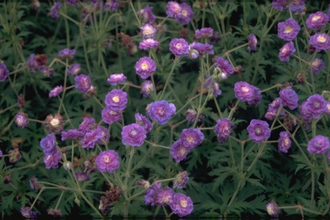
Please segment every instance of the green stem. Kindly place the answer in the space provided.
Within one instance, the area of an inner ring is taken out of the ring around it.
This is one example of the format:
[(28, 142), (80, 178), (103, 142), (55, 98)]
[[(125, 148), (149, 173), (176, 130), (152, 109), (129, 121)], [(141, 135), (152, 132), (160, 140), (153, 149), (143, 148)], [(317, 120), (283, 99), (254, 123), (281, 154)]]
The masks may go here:
[(169, 74), (164, 87), (161, 95), (159, 99), (160, 100), (162, 100), (162, 98), (164, 95), (169, 82), (169, 80), (175, 68), (177, 62), (178, 63), (180, 59), (179, 57), (176, 57), (174, 61), (173, 62), (172, 68)]
[(99, 209), (96, 209), (96, 208), (85, 196), (82, 192), (80, 194), (82, 197), (86, 202), (86, 203), (90, 204), (89, 205), (95, 212), (96, 213), (103, 219), (103, 218), (102, 214), (97, 210)]
[(56, 211), (61, 200), (64, 193), (64, 191), (62, 191), (57, 203), (55, 207), (55, 209)]

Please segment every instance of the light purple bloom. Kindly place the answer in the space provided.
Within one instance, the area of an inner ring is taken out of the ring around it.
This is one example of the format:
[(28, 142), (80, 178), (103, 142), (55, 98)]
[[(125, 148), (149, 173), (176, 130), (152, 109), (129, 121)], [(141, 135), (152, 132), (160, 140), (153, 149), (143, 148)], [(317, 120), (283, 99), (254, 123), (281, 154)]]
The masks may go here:
[(74, 50), (71, 50), (67, 48), (65, 49), (64, 49), (60, 51), (59, 52), (59, 56), (65, 58), (71, 59), (75, 56), (76, 52), (76, 50), (72, 49)]
[(138, 12), (138, 16), (139, 14), (142, 18), (145, 24), (146, 23), (150, 24), (153, 23), (155, 20), (155, 16), (152, 12), (153, 7), (146, 6), (144, 9), (140, 10), (140, 12)]
[(85, 132), (77, 130), (78, 129), (71, 129), (67, 130), (66, 132), (64, 131), (62, 131), (61, 136), (61, 140), (63, 141), (69, 139), (75, 139), (80, 138), (84, 136)]
[(38, 69), (39, 66), (35, 57), (35, 54), (31, 54), (28, 58), (27, 64), (31, 72), (35, 73), (35, 70)]
[(15, 122), (18, 127), (23, 128), (27, 127), (29, 122), (28, 117), (28, 115), (26, 113), (20, 112), (16, 114), (15, 118)]
[(4, 64), (0, 62), (0, 82), (2, 82), (8, 77), (9, 73), (9, 72), (7, 68)]
[(153, 127), (152, 123), (145, 117), (141, 114), (140, 113), (136, 113), (135, 116), (136, 123), (142, 126), (146, 131), (146, 133), (152, 132), (151, 131)]
[(186, 3), (182, 3), (181, 5), (180, 3), (180, 7), (181, 9), (179, 13), (178, 13), (176, 17), (174, 17), (175, 20), (183, 24), (188, 24), (192, 19), (194, 15), (192, 10), (191, 6), (187, 5)]
[(67, 70), (67, 74), (70, 75), (75, 75), (79, 74), (79, 73), (81, 69), (80, 64), (78, 63), (73, 63), (75, 64), (71, 64), (69, 68)]
[(113, 124), (112, 123), (121, 121), (121, 113), (119, 111), (115, 111), (113, 110), (109, 107), (105, 107), (102, 111), (101, 113), (102, 119), (105, 123), (109, 124)]
[(180, 172), (176, 175), (176, 179), (174, 181), (173, 186), (174, 190), (176, 188), (180, 188), (180, 189), (185, 187), (189, 179), (187, 171), (182, 171), (184, 172)]
[(229, 62), (229, 61), (222, 58), (222, 57), (219, 57), (215, 58), (215, 66), (219, 68), (220, 68), (221, 72), (223, 72), (228, 75), (232, 75), (234, 72), (234, 70), (232, 66)]
[(325, 67), (324, 63), (322, 59), (315, 58), (313, 62), (311, 64), (311, 69), (313, 73), (318, 74), (320, 70), (324, 69)]
[(185, 159), (188, 154), (190, 151), (190, 149), (186, 148), (183, 144), (181, 140), (179, 139), (172, 144), (170, 148), (170, 153), (172, 157), (177, 163)]
[(51, 8), (51, 15), (49, 15), (53, 18), (58, 19), (60, 17), (60, 13), (59, 13), (58, 9), (62, 7), (62, 3), (58, 1), (58, 2), (55, 3)]
[(145, 204), (150, 204), (152, 206), (158, 205), (157, 200), (158, 192), (161, 186), (161, 183), (156, 183), (154, 184), (150, 187), (148, 189), (144, 198)]
[(90, 179), (87, 173), (82, 171), (76, 171), (75, 174), (78, 182), (85, 182), (89, 180)]
[(302, 11), (305, 6), (305, 1), (307, 0), (292, 0), (294, 1), (288, 0), (273, 0), (272, 2), (273, 8), (281, 11), (285, 9), (291, 8), (289, 9), (294, 12), (298, 12)]
[(122, 130), (121, 134), (122, 138), (122, 143), (125, 145), (139, 147), (143, 144), (146, 137), (146, 130), (141, 125), (134, 123), (123, 127)]
[(76, 83), (75, 86), (75, 88), (80, 90), (82, 92), (86, 92), (90, 89), (91, 85), (91, 79), (88, 75), (82, 74), (81, 74), (77, 76), (76, 75), (74, 79)]
[(204, 134), (198, 129), (194, 128), (190, 128), (188, 129), (183, 129), (182, 133), (180, 135), (179, 139), (180, 139), (182, 144), (188, 149), (192, 149), (196, 147), (202, 143), (204, 138)]
[(279, 94), (282, 101), (283, 106), (287, 106), (289, 109), (293, 110), (297, 108), (298, 106), (298, 104), (299, 98), (297, 94), (294, 90), (290, 89), (282, 89)]
[(311, 119), (312, 115), (312, 113), (310, 111), (309, 107), (307, 105), (307, 101), (303, 102), (299, 107), (299, 111), (300, 115), (304, 118), (302, 119), (309, 121)]
[[(197, 116), (197, 112), (196, 111), (192, 109), (188, 109), (185, 113), (187, 121), (188, 121), (192, 123), (194, 123), (195, 120)], [(197, 121), (200, 122), (204, 119), (204, 116), (201, 114), (200, 113)]]
[(316, 30), (320, 29), (328, 23), (329, 19), (329, 17), (324, 13), (320, 11), (318, 11), (315, 13), (310, 14), (306, 21), (306, 25), (309, 29)]
[(113, 150), (107, 150), (99, 153), (100, 154), (96, 157), (95, 162), (97, 167), (100, 172), (109, 172), (111, 173), (118, 169), (120, 165), (119, 157), (118, 153)]
[(173, 108), (171, 108), (170, 104), (165, 100), (161, 100), (163, 101), (156, 101), (151, 103), (147, 108), (147, 114), (150, 118), (152, 121), (156, 121), (161, 125), (162, 125), (166, 124), (168, 120), (172, 117), (175, 112), (173, 112)]
[(21, 213), (24, 218), (31, 219), (36, 219), (37, 217), (37, 212), (32, 212), (30, 208), (31, 207), (25, 206), (27, 207), (21, 207)]
[(153, 84), (150, 80), (148, 80), (144, 81), (141, 85), (141, 92), (144, 98), (145, 97), (151, 97), (151, 91), (155, 91)]
[(43, 148), (43, 151), (45, 155), (53, 155), (57, 153), (58, 151), (57, 147), (56, 146), (56, 138), (54, 134), (48, 134), (47, 136), (41, 139), (40, 144), (41, 148)]
[(330, 38), (327, 34), (323, 33), (316, 33), (310, 37), (309, 44), (312, 46), (319, 52), (322, 50), (329, 50), (330, 48)]
[(166, 12), (168, 16), (174, 18), (178, 17), (181, 11), (181, 7), (179, 3), (173, 1), (169, 1), (167, 4), (166, 8)]
[(182, 38), (175, 38), (171, 40), (169, 49), (176, 57), (180, 57), (180, 56), (184, 55), (188, 56), (189, 51), (189, 47), (187, 42)]
[(44, 76), (48, 77), (52, 77), (54, 73), (54, 71), (51, 67), (50, 69), (49, 66), (41, 66), (40, 68), (39, 66), (39, 70)]
[(61, 155), (59, 151), (58, 150), (55, 154), (49, 155), (45, 155), (43, 160), (46, 166), (46, 169), (57, 168), (58, 168), (58, 164), (61, 159), (62, 159)]
[(314, 94), (309, 97), (306, 102), (306, 107), (310, 113), (310, 118), (314, 118), (316, 119), (320, 118), (321, 114), (325, 112), (327, 103), (322, 95), (316, 94)]
[(89, 131), (87, 131), (83, 139), (81, 140), (82, 148), (93, 148), (95, 147), (95, 143), (100, 139), (104, 137), (102, 130), (100, 128), (96, 128)]
[(145, 24), (140, 27), (142, 36), (144, 39), (153, 38), (155, 38), (157, 32), (156, 27), (155, 29), (152, 25), (148, 24)]
[(124, 83), (126, 81), (127, 77), (122, 73), (118, 73), (114, 74), (110, 75), (110, 76), (107, 80), (107, 82), (114, 86), (119, 85), (117, 84)]
[(204, 44), (197, 42), (193, 42), (193, 43), (189, 45), (189, 50), (194, 50), (198, 51), (199, 54), (204, 55), (206, 53), (211, 54), (209, 55), (214, 55), (213, 46), (208, 44)]
[(204, 38), (208, 38), (212, 36), (214, 31), (213, 30), (212, 28), (208, 27), (204, 28), (203, 28), (199, 30), (199, 29), (195, 31), (195, 35), (196, 39)]
[(110, 137), (110, 134), (107, 128), (103, 126), (99, 125), (96, 127), (101, 130), (103, 137), (98, 140), (97, 143), (100, 144), (104, 144), (109, 141)]
[(256, 36), (253, 34), (249, 34), (248, 37), (248, 43), (249, 41), (248, 47), (248, 51), (251, 52), (251, 51), (255, 51), (257, 46), (257, 41), (258, 43)]
[(105, 103), (107, 107), (114, 111), (121, 111), (125, 109), (127, 105), (128, 101), (127, 97), (127, 93), (121, 90), (116, 89), (112, 89), (106, 96), (105, 99)]
[(249, 105), (256, 104), (258, 104), (262, 98), (260, 89), (247, 83), (243, 81), (242, 81), (235, 83), (234, 89), (235, 93), (235, 97), (242, 101), (247, 101)]
[(159, 42), (151, 38), (147, 39), (145, 39), (141, 42), (139, 44), (139, 49), (143, 50), (147, 50), (153, 48), (157, 49), (159, 45)]
[(49, 96), (50, 97), (55, 97), (59, 95), (63, 90), (63, 87), (61, 86), (57, 86), (55, 87), (50, 91)]
[(296, 50), (292, 41), (291, 41), (287, 43), (280, 49), (279, 54), (279, 59), (283, 62), (289, 62), (289, 59), (290, 57)]
[(193, 203), (190, 197), (187, 196), (181, 193), (175, 193), (173, 196), (173, 201), (170, 206), (173, 212), (174, 213), (181, 217), (187, 216), (188, 215), (192, 213), (193, 209)]
[(142, 57), (136, 62), (135, 67), (134, 65), (137, 75), (138, 75), (143, 79), (145, 79), (151, 76), (152, 73), (156, 71), (156, 65), (154, 61), (151, 58), (147, 57)]
[(271, 202), (267, 203), (266, 208), (268, 214), (273, 217), (277, 217), (280, 210), (278, 207), (278, 206), (276, 202), (272, 200)]
[(117, 0), (107, 0), (105, 4), (105, 8), (106, 8), (111, 11), (113, 12), (117, 10), (119, 7), (119, 2), (118, 4)]
[(172, 204), (174, 192), (172, 189), (167, 186), (163, 188), (161, 188), (157, 191), (157, 195), (156, 204), (162, 206), (168, 205)]
[(287, 131), (284, 131), (280, 132), (280, 137), (278, 141), (278, 152), (282, 152), (287, 153), (289, 148), (291, 147), (291, 142), (290, 135)]
[[(268, 120), (273, 120), (276, 116), (278, 111), (282, 104), (282, 99), (278, 97), (276, 98), (268, 105), (268, 109), (265, 116)], [(284, 115), (285, 113), (284, 109), (282, 109), (280, 113), (280, 115)]]
[(221, 143), (223, 143), (225, 142), (227, 138), (230, 134), (234, 126), (232, 122), (227, 118), (223, 118), (225, 119), (221, 119), (217, 120), (217, 123), (214, 129), (214, 133), (215, 132), (217, 136), (217, 140)]
[(264, 121), (256, 119), (252, 119), (248, 127), (247, 126), (247, 130), (249, 134), (249, 138), (253, 140), (256, 143), (260, 143), (265, 140), (267, 140), (270, 136), (271, 133), (269, 127), (268, 123)]
[(293, 18), (290, 18), (283, 22), (279, 22), (278, 25), (278, 37), (286, 41), (291, 41), (295, 39), (300, 30), (300, 26), (299, 25)]
[(85, 133), (90, 130), (90, 128), (94, 125), (95, 121), (95, 119), (91, 117), (85, 117), (84, 116), (83, 121), (79, 126), (78, 130), (83, 132)]
[(326, 151), (330, 149), (330, 145), (328, 137), (323, 136), (321, 135), (317, 135), (309, 141), (307, 149), (310, 154), (322, 154), (326, 153)]

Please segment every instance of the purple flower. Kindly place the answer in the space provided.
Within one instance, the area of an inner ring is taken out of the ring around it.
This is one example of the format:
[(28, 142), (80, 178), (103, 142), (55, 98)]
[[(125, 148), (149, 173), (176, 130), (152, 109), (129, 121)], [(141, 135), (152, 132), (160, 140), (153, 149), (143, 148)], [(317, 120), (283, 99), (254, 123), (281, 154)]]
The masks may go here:
[(28, 117), (28, 115), (26, 113), (20, 112), (16, 114), (15, 118), (15, 122), (18, 127), (23, 128), (27, 127), (29, 122)]
[(321, 114), (325, 112), (327, 103), (323, 97), (324, 96), (322, 96), (318, 94), (314, 94), (309, 97), (306, 102), (306, 107), (310, 113), (310, 119), (312, 118), (319, 119), (321, 115)]
[(73, 63), (75, 64), (71, 64), (69, 68), (67, 70), (67, 74), (70, 75), (76, 75), (80, 72), (81, 68), (79, 63)]
[[(278, 111), (282, 104), (282, 99), (278, 97), (274, 99), (273, 102), (272, 102), (268, 105), (268, 109), (265, 116), (268, 120), (273, 120), (276, 116)], [(284, 109), (282, 109), (280, 113), (280, 115), (284, 115), (285, 113)]]
[(7, 68), (4, 64), (0, 62), (0, 82), (2, 82), (8, 77), (9, 73), (9, 72)]
[(156, 101), (151, 103), (147, 108), (147, 114), (152, 121), (156, 121), (159, 123), (157, 124), (163, 125), (167, 123), (167, 122), (175, 113), (168, 102), (165, 100), (161, 100), (163, 101)]
[(212, 36), (214, 31), (213, 30), (212, 28), (208, 27), (204, 28), (201, 28), (203, 29), (197, 30), (195, 31), (195, 35), (196, 39), (204, 38), (208, 38)]
[(293, 18), (290, 18), (283, 22), (279, 22), (278, 25), (278, 37), (286, 41), (291, 41), (295, 39), (300, 30), (300, 26), (299, 25)]
[(78, 181), (79, 182), (85, 182), (89, 180), (90, 179), (87, 173), (82, 171), (76, 171), (75, 174)]
[(208, 44), (204, 44), (197, 42), (193, 42), (193, 43), (189, 45), (189, 50), (194, 50), (198, 51), (199, 54), (204, 55), (206, 53), (211, 54), (209, 55), (214, 55), (213, 46)]
[(309, 29), (316, 30), (320, 29), (328, 23), (329, 19), (329, 17), (324, 13), (320, 11), (318, 11), (315, 13), (310, 14), (306, 21), (306, 24)]
[(59, 95), (63, 90), (63, 87), (61, 86), (57, 86), (55, 87), (50, 91), (49, 96), (50, 97), (55, 97)]
[(72, 49), (74, 50), (71, 50), (67, 48), (65, 49), (64, 49), (60, 51), (59, 52), (59, 56), (65, 58), (71, 59), (75, 56), (76, 52), (76, 50)]
[(83, 121), (79, 126), (78, 130), (83, 132), (85, 133), (90, 130), (90, 129), (95, 122), (95, 119), (91, 117), (85, 117), (84, 116)]
[(58, 164), (61, 159), (62, 159), (61, 155), (59, 151), (58, 150), (55, 154), (49, 155), (45, 155), (44, 159), (43, 159), (46, 166), (46, 169), (57, 168), (58, 168)]
[(102, 119), (105, 123), (109, 124), (113, 124), (112, 123), (121, 121), (121, 113), (119, 111), (115, 111), (113, 110), (109, 107), (105, 107), (102, 111), (101, 113)]
[(108, 0), (107, 2), (106, 0), (105, 7), (106, 8), (111, 11), (113, 12), (117, 10), (119, 6), (119, 2), (118, 4), (117, 0)]
[(104, 144), (109, 141), (110, 137), (110, 133), (109, 133), (108, 129), (103, 126), (100, 125), (96, 128), (100, 129), (101, 133), (102, 133), (103, 137), (98, 139), (97, 143), (100, 144)]
[(223, 143), (225, 142), (227, 138), (230, 134), (234, 126), (232, 122), (227, 118), (223, 118), (225, 119), (220, 119), (218, 120), (216, 125), (214, 129), (215, 134), (216, 133), (218, 141), (221, 143)]
[(309, 121), (311, 119), (312, 115), (312, 113), (307, 105), (307, 101), (303, 102), (299, 107), (299, 111), (300, 115), (304, 118), (302, 119)]
[(298, 106), (299, 97), (298, 96), (294, 90), (290, 89), (282, 89), (279, 94), (282, 101), (283, 106), (287, 106), (289, 109), (293, 110), (297, 108)]
[(61, 136), (61, 140), (63, 141), (69, 139), (74, 139), (72, 140), (83, 137), (85, 133), (85, 132), (77, 130), (78, 129), (70, 129), (66, 131), (67, 132), (63, 131), (62, 130)]
[(32, 212), (30, 208), (31, 207), (25, 206), (27, 207), (21, 207), (21, 212), (22, 216), (28, 219), (36, 219), (37, 217), (37, 212)]
[(172, 204), (174, 192), (172, 189), (167, 186), (163, 188), (161, 188), (157, 191), (157, 195), (156, 204), (162, 206), (168, 205)]
[(256, 119), (252, 119), (248, 127), (247, 126), (247, 130), (249, 134), (249, 138), (253, 140), (256, 143), (260, 143), (265, 140), (267, 140), (270, 136), (271, 133), (269, 127), (268, 123), (264, 121)]
[(138, 75), (143, 79), (145, 79), (151, 76), (152, 73), (156, 71), (156, 65), (154, 61), (151, 58), (147, 57), (142, 57), (136, 62), (135, 67), (134, 65), (137, 75)]
[(0, 159), (3, 155), (3, 153), (0, 149)]
[(74, 79), (76, 83), (75, 86), (75, 88), (80, 90), (82, 92), (87, 92), (88, 90), (91, 86), (91, 80), (89, 76), (87, 75), (81, 74), (77, 76), (76, 75)]
[(140, 125), (136, 123), (134, 123), (123, 127), (122, 130), (121, 134), (122, 138), (122, 143), (125, 145), (140, 147), (143, 144), (146, 137), (146, 130)]
[(204, 134), (198, 129), (192, 128), (188, 128), (190, 129), (183, 129), (182, 133), (180, 135), (179, 139), (180, 139), (182, 144), (188, 149), (192, 149), (196, 147), (202, 143), (204, 138)]
[(151, 204), (151, 206), (159, 205), (157, 203), (158, 192), (161, 186), (161, 183), (156, 183), (154, 184), (150, 187), (148, 189), (144, 198), (145, 204)]
[(66, 0), (66, 3), (74, 6), (77, 7), (79, 3), (79, 0)]
[(41, 148), (43, 148), (43, 151), (45, 155), (53, 155), (57, 153), (58, 151), (57, 147), (56, 146), (56, 138), (54, 134), (48, 134), (47, 136), (41, 139), (40, 144)]
[(236, 83), (235, 84), (234, 89), (235, 93), (235, 97), (242, 101), (247, 101), (249, 105), (256, 104), (258, 104), (262, 98), (260, 89), (245, 82), (241, 81)]
[(310, 37), (309, 44), (312, 46), (319, 52), (322, 50), (329, 50), (330, 48), (330, 38), (327, 34), (323, 33), (316, 33), (316, 34)]
[(144, 39), (153, 38), (155, 38), (157, 32), (156, 27), (155, 29), (152, 25), (148, 24), (145, 24), (140, 27), (142, 36)]
[(322, 154), (326, 153), (326, 151), (330, 149), (330, 145), (328, 137), (323, 136), (321, 135), (317, 135), (309, 141), (307, 149), (310, 154)]
[(222, 57), (219, 57), (215, 58), (215, 66), (219, 68), (220, 68), (221, 72), (223, 72), (227, 75), (232, 75), (234, 72), (234, 70), (232, 66), (229, 62), (229, 61), (222, 58)]
[(173, 1), (169, 1), (166, 6), (166, 12), (168, 16), (174, 18), (178, 17), (181, 11), (181, 7), (179, 3)]
[(257, 41), (258, 43), (256, 36), (253, 34), (249, 34), (248, 37), (248, 43), (249, 41), (248, 47), (248, 51), (251, 52), (251, 51), (255, 51), (257, 46)]
[(278, 207), (277, 203), (276, 202), (272, 200), (271, 202), (267, 203), (266, 207), (267, 213), (273, 217), (277, 217), (280, 210)]
[(291, 41), (287, 43), (280, 49), (279, 54), (279, 59), (283, 62), (289, 62), (289, 59), (290, 57), (296, 50), (292, 41)]
[(290, 135), (287, 131), (284, 131), (280, 132), (280, 137), (278, 141), (278, 152), (282, 152), (287, 153), (289, 148), (291, 147), (291, 142)]
[(35, 73), (35, 70), (38, 69), (39, 65), (38, 65), (36, 57), (35, 59), (35, 54), (31, 54), (28, 58), (27, 64), (31, 72)]
[(290, 0), (273, 0), (272, 3), (273, 8), (281, 11), (288, 8), (288, 1)]
[(318, 74), (320, 70), (324, 69), (325, 67), (323, 60), (321, 59), (316, 58), (311, 64), (311, 69), (313, 73)]
[(143, 50), (147, 50), (153, 48), (157, 49), (159, 45), (159, 42), (151, 38), (147, 39), (145, 39), (141, 42), (139, 44), (139, 49)]
[(182, 171), (184, 172), (180, 172), (176, 175), (176, 179), (174, 181), (173, 186), (174, 190), (176, 188), (180, 188), (180, 189), (185, 187), (189, 179), (187, 171)]
[(175, 193), (173, 196), (173, 201), (170, 206), (173, 212), (174, 213), (181, 217), (183, 217), (189, 215), (193, 210), (193, 203), (190, 197), (187, 196), (181, 193)]
[(116, 73), (118, 74), (114, 74), (110, 75), (110, 76), (107, 80), (107, 82), (114, 86), (125, 82), (127, 78), (123, 73)]
[(302, 11), (305, 5), (305, 1), (307, 0), (292, 0), (294, 1), (288, 0), (273, 0), (272, 4), (274, 9), (276, 9), (282, 11), (282, 10), (290, 8), (292, 12), (298, 12)]
[(145, 129), (146, 133), (152, 132), (151, 131), (153, 127), (152, 123), (145, 117), (142, 114), (136, 113), (135, 116), (136, 123), (140, 125)]
[[(196, 111), (192, 109), (188, 109), (185, 113), (187, 121), (188, 121), (192, 123), (194, 123), (195, 120), (197, 116), (197, 112)], [(198, 118), (198, 122), (201, 122), (204, 118), (204, 117), (201, 113)]]
[(171, 40), (170, 44), (169, 49), (176, 57), (180, 57), (180, 56), (184, 55), (188, 56), (189, 51), (189, 47), (187, 42), (182, 38), (175, 38)]
[(34, 176), (33, 176), (29, 179), (30, 187), (34, 190), (39, 190), (41, 187), (42, 186), (38, 183), (38, 179)]
[(93, 148), (95, 147), (95, 143), (100, 139), (104, 137), (102, 130), (100, 128), (96, 128), (89, 131), (87, 131), (83, 139), (81, 140), (82, 148)]
[(54, 70), (53, 69), (48, 67), (49, 66), (41, 66), (40, 68), (39, 66), (39, 70), (44, 76), (48, 77), (52, 77), (54, 73)]
[(153, 84), (150, 80), (148, 80), (144, 81), (141, 85), (141, 92), (144, 98), (145, 97), (151, 97), (151, 91), (155, 91)]
[(150, 24), (154, 22), (155, 20), (155, 16), (152, 12), (153, 7), (146, 6), (144, 9), (140, 10), (140, 12), (138, 12), (138, 16), (139, 14), (142, 18), (144, 23), (146, 23)]
[(184, 160), (190, 151), (190, 149), (186, 148), (183, 144), (181, 140), (179, 139), (171, 145), (170, 149), (170, 153), (172, 157), (176, 162), (180, 162), (180, 161)]
[(179, 13), (178, 13), (176, 17), (174, 17), (175, 20), (183, 24), (188, 24), (192, 19), (194, 15), (192, 10), (191, 6), (187, 5), (186, 3), (182, 3), (181, 5), (180, 3), (180, 7), (181, 9)]
[(127, 93), (121, 90), (116, 89), (112, 89), (106, 96), (105, 99), (105, 103), (107, 107), (114, 111), (121, 111), (125, 109), (127, 105), (128, 100), (127, 97)]
[(58, 19), (60, 17), (60, 13), (59, 13), (58, 9), (62, 7), (62, 3), (58, 1), (58, 2), (55, 3), (51, 8), (51, 15), (49, 15), (53, 18)]
[(109, 172), (111, 173), (118, 169), (120, 165), (119, 157), (118, 153), (113, 150), (105, 150), (107, 151), (103, 151), (96, 157), (95, 162), (97, 167), (100, 172)]

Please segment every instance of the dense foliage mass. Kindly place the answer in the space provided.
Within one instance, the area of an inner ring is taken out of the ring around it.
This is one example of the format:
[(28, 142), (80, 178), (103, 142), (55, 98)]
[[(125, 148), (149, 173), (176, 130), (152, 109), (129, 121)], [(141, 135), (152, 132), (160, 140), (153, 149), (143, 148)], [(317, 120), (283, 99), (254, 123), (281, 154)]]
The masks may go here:
[(51, 215), (56, 217), (77, 215), (101, 218), (118, 217), (194, 217), (285, 216), (292, 215), (329, 217), (330, 201), (330, 119), (330, 38), (329, 34), (330, 10), (326, 1), (284, 0), (263, 1), (189, 0), (174, 1), (90, 0), (30, 1), (10, 0), (0, 2), (0, 210), (3, 217), (22, 215), (26, 218)]

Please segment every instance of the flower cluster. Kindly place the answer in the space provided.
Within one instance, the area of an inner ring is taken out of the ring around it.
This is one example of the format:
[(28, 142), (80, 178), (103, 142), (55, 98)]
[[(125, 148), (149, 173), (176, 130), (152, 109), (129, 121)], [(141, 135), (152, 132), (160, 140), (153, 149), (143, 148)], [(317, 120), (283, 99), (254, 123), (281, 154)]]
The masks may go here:
[(189, 46), (185, 39), (181, 38), (175, 38), (171, 40), (169, 48), (172, 53), (177, 57), (184, 55), (188, 56), (189, 50)]
[(153, 102), (147, 106), (147, 114), (152, 121), (154, 121), (158, 122), (158, 124), (162, 125), (166, 124), (169, 119), (173, 116), (175, 115), (176, 111), (174, 104), (170, 103), (169, 103), (165, 100), (161, 100), (163, 101), (157, 101)]
[(119, 156), (114, 150), (107, 150), (99, 153), (95, 160), (97, 167), (97, 169), (101, 172), (109, 172), (111, 173), (118, 169), (120, 165)]
[(330, 147), (330, 143), (328, 137), (323, 136), (321, 135), (317, 135), (308, 142), (308, 144), (307, 151), (312, 154), (325, 154), (328, 149), (329, 151)]
[[(280, 97), (278, 97), (276, 98), (268, 105), (268, 109), (265, 116), (268, 120), (273, 120), (276, 116), (277, 115), (279, 110), (282, 105), (283, 107), (282, 100)], [(284, 115), (285, 113), (284, 109), (283, 108), (279, 114), (281, 115)]]
[(230, 134), (234, 126), (232, 122), (227, 118), (223, 118), (225, 119), (219, 119), (217, 122), (216, 126), (214, 128), (214, 132), (216, 133), (218, 141), (221, 143), (224, 143)]
[(105, 99), (105, 103), (107, 107), (113, 111), (121, 111), (125, 109), (127, 105), (128, 101), (127, 97), (127, 93), (121, 90), (116, 89), (112, 89), (106, 96)]
[(152, 73), (156, 71), (156, 65), (154, 61), (151, 58), (147, 57), (142, 57), (136, 62), (135, 67), (134, 65), (137, 75), (138, 75), (143, 79), (145, 79), (151, 76)]
[(134, 123), (123, 127), (122, 130), (121, 134), (122, 138), (122, 143), (125, 145), (140, 147), (143, 144), (146, 137), (146, 129), (140, 125), (136, 123)]
[(310, 29), (314, 30), (318, 30), (322, 28), (322, 27), (328, 23), (329, 17), (324, 13), (320, 11), (318, 11), (315, 13), (310, 14), (306, 21), (306, 26)]
[(260, 89), (243, 81), (241, 81), (236, 83), (235, 84), (234, 89), (235, 93), (235, 97), (242, 101), (247, 101), (249, 105), (256, 104), (257, 104), (261, 101), (261, 97), (262, 98)]
[(293, 110), (297, 108), (298, 106), (298, 104), (299, 98), (297, 94), (294, 90), (290, 89), (284, 89), (280, 91), (279, 95), (282, 101), (283, 106), (287, 106), (289, 109)]
[(41, 140), (40, 143), (41, 148), (43, 148), (43, 151), (45, 155), (44, 159), (44, 163), (45, 163), (47, 169), (53, 168), (57, 168), (59, 162), (62, 158), (61, 154), (56, 145), (56, 139), (55, 135), (51, 134), (49, 134)]
[(289, 148), (291, 147), (291, 142), (290, 135), (287, 131), (284, 131), (280, 132), (280, 137), (278, 141), (278, 152), (282, 152), (287, 153)]
[(271, 133), (269, 127), (268, 123), (264, 121), (256, 119), (252, 119), (247, 129), (249, 136), (249, 138), (253, 140), (256, 143), (260, 143), (263, 141), (267, 140), (270, 136)]
[(291, 41), (295, 39), (300, 30), (300, 26), (299, 25), (293, 18), (290, 18), (283, 22), (279, 22), (278, 25), (278, 37), (286, 41)]
[(289, 59), (290, 57), (296, 50), (292, 41), (291, 41), (287, 43), (280, 49), (279, 54), (279, 59), (283, 62), (289, 62)]
[(330, 48), (330, 36), (324, 33), (316, 33), (310, 37), (309, 44), (312, 46), (319, 52), (322, 50), (329, 50)]
[(15, 122), (18, 127), (23, 128), (27, 127), (29, 123), (28, 116), (26, 113), (20, 112), (16, 114), (15, 118)]
[(324, 97), (318, 94), (313, 94), (315, 95), (312, 95), (305, 101), (300, 105), (299, 110), (299, 111), (301, 115), (305, 120), (316, 119), (320, 118), (321, 114), (325, 112), (327, 108), (327, 104), (329, 104), (325, 101)]
[(167, 4), (166, 8), (166, 12), (169, 17), (173, 18), (177, 21), (183, 24), (186, 24), (190, 22), (194, 15), (191, 7), (185, 3), (180, 4), (176, 2), (172, 1), (169, 1)]
[(126, 81), (127, 77), (122, 73), (117, 73), (119, 74), (114, 74), (110, 75), (110, 76), (107, 80), (107, 82), (114, 86), (119, 85), (117, 84), (124, 83)]

